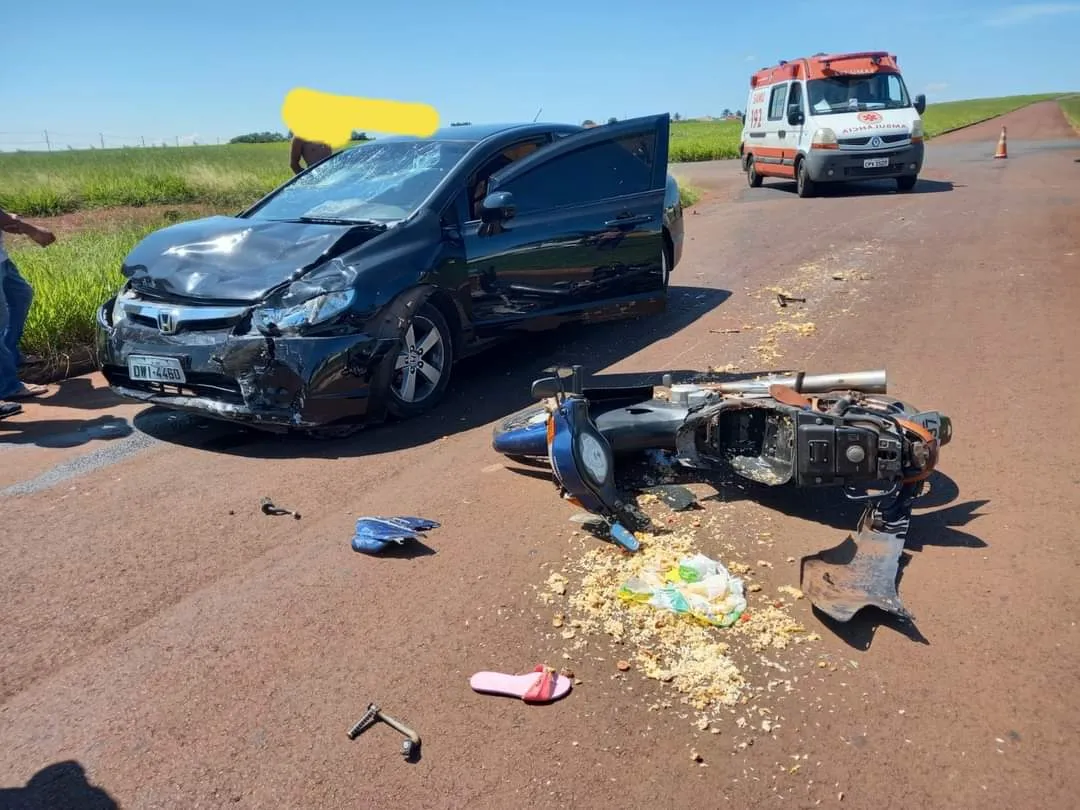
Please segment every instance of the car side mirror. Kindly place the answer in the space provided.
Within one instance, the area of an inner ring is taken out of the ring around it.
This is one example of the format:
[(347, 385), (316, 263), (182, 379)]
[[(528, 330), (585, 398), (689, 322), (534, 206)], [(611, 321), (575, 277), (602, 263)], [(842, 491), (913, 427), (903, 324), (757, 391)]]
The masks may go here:
[(805, 116), (799, 107), (794, 106), (789, 108), (787, 118), (788, 124), (791, 126), (801, 126), (805, 121)]
[(924, 94), (917, 94), (914, 101), (914, 106), (917, 112), (921, 116), (925, 112), (926, 106), (926, 98)]
[(512, 219), (516, 212), (516, 207), (511, 192), (494, 192), (486, 196), (481, 205), (481, 221), (488, 224), (492, 224)]

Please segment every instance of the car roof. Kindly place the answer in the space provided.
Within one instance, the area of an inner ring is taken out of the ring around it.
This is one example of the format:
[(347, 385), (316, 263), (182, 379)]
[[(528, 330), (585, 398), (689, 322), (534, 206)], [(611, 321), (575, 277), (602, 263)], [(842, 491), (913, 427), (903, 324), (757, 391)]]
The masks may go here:
[(432, 135), (420, 138), (413, 136), (405, 136), (397, 135), (377, 138), (376, 142), (393, 142), (418, 140), (425, 141), (454, 141), (475, 144), (495, 135), (513, 133), (525, 135), (546, 132), (553, 130), (571, 132), (584, 129), (580, 126), (568, 124), (524, 122), (490, 123), (440, 127)]

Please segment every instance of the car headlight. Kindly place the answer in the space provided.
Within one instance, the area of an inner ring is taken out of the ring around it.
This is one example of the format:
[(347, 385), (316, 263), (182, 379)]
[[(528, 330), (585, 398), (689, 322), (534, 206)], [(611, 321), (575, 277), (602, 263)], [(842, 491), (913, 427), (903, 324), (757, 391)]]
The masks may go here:
[(610, 471), (610, 466), (608, 456), (603, 446), (595, 436), (589, 433), (581, 433), (578, 439), (578, 449), (586, 472), (598, 486), (602, 484), (607, 480)]
[(131, 291), (119, 291), (114, 300), (110, 318), (110, 324), (114, 327), (126, 320), (126, 309), (124, 305), (126, 301), (134, 297)]
[(305, 328), (323, 323), (339, 315), (350, 307), (355, 297), (355, 290), (350, 290), (321, 294), (295, 305), (263, 306), (253, 311), (252, 316), (253, 324), (258, 330), (267, 334), (294, 334)]
[(916, 119), (912, 125), (910, 138), (914, 141), (923, 139), (924, 135), (924, 131), (923, 124), (921, 119)]

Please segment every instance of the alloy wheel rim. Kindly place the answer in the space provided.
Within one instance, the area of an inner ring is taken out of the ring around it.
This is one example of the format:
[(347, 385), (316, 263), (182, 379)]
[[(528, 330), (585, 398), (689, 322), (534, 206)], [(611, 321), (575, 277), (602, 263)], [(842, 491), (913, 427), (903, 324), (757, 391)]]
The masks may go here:
[(415, 316), (404, 334), (404, 345), (395, 362), (395, 369), (392, 387), (396, 397), (407, 403), (418, 403), (429, 397), (435, 391), (443, 377), (445, 364), (445, 344), (442, 336), (435, 324), (426, 318)]

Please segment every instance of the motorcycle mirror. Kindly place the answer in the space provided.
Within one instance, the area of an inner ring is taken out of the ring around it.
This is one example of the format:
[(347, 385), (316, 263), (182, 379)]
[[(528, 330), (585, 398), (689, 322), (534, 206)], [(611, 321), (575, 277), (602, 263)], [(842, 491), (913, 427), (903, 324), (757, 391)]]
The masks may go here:
[(555, 377), (547, 377), (538, 379), (533, 382), (531, 390), (533, 398), (538, 400), (545, 399), (557, 396), (562, 390), (562, 386), (559, 378)]

